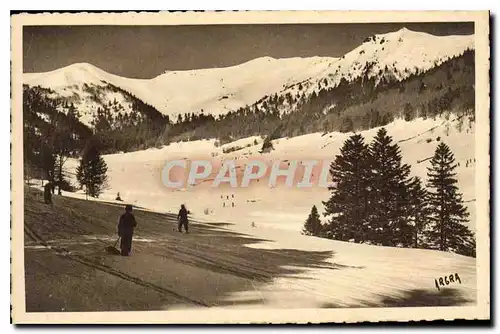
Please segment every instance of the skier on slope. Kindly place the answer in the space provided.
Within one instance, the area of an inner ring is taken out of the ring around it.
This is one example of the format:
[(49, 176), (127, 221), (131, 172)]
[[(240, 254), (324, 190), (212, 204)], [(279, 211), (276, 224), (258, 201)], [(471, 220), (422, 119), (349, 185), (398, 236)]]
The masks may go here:
[(137, 225), (134, 215), (132, 213), (132, 206), (127, 204), (125, 208), (125, 212), (120, 217), (118, 228), (118, 234), (121, 239), (120, 245), (121, 251), (121, 256), (129, 256), (131, 251), (132, 245), (132, 239), (134, 230)]
[(187, 234), (189, 233), (188, 230), (188, 214), (190, 213), (186, 208), (184, 204), (182, 204), (177, 217), (178, 221), (178, 231), (182, 233), (182, 226), (184, 226), (184, 228)]

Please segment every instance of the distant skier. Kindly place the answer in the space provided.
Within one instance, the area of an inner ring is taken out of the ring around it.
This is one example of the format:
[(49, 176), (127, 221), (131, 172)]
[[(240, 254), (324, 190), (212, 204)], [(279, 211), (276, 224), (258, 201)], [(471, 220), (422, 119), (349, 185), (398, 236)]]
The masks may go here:
[(132, 205), (125, 205), (125, 212), (121, 215), (118, 226), (118, 234), (121, 239), (120, 245), (121, 251), (121, 256), (129, 256), (132, 248), (132, 239), (134, 230), (137, 225), (134, 215), (132, 213)]
[(52, 204), (52, 190), (53, 186), (51, 182), (47, 182), (47, 183), (44, 187), (44, 200), (45, 204)]
[(188, 230), (188, 214), (190, 213), (186, 208), (184, 204), (182, 204), (178, 214), (178, 231), (182, 233), (182, 226), (184, 226), (184, 228), (187, 234), (189, 233)]
[(116, 197), (115, 200), (118, 201), (122, 201), (121, 196), (120, 198), (120, 193), (118, 192)]

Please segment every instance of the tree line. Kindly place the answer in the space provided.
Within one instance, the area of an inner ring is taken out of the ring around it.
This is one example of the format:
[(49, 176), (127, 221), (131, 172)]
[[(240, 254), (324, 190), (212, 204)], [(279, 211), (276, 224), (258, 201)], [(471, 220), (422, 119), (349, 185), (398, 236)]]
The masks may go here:
[(362, 135), (356, 134), (347, 139), (330, 167), (330, 173), (332, 178), (331, 197), (323, 203), (325, 208), (324, 216), (328, 218), (326, 225), (321, 223), (317, 208), (313, 207), (309, 216), (305, 223), (303, 233), (337, 240), (388, 246), (438, 249), (475, 257), (475, 237), (465, 224), (469, 216), (457, 186), (455, 159), (449, 147), (443, 142), (439, 143), (427, 169), (427, 182), (426, 187), (420, 177), (410, 177), (410, 166), (403, 163), (400, 148), (387, 133), (386, 128), (381, 128), (371, 143), (366, 144)]

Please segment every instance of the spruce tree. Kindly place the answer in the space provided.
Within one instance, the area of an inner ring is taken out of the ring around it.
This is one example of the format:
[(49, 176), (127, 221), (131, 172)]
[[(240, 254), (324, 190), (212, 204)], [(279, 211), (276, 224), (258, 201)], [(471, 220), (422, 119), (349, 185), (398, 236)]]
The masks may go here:
[(369, 219), (370, 239), (378, 244), (393, 246), (408, 246), (412, 244), (412, 232), (408, 220), (409, 177), (410, 171), (409, 165), (403, 164), (399, 146), (392, 142), (392, 138), (388, 135), (385, 128), (381, 128), (377, 133), (369, 148), (370, 156), (370, 207), (371, 209)]
[(100, 154), (97, 145), (91, 141), (85, 149), (79, 165), (77, 168), (77, 179), (81, 186), (85, 186), (86, 194), (93, 197), (98, 198), (102, 191), (105, 187), (107, 182), (107, 166), (104, 160)]
[(432, 245), (442, 251), (450, 251), (469, 256), (475, 256), (475, 241), (472, 232), (464, 225), (468, 220), (469, 214), (465, 206), (463, 205), (462, 196), (458, 189), (455, 169), (457, 166), (453, 154), (447, 145), (441, 142), (437, 147), (428, 170), (428, 187), (432, 189), (430, 192), (430, 205), (431, 213), (429, 217), (431, 229), (428, 233)]
[(367, 165), (369, 153), (368, 146), (364, 143), (364, 139), (360, 134), (356, 134), (347, 139), (340, 150), (341, 154), (337, 155), (330, 167), (330, 172), (333, 184), (329, 189), (332, 193), (331, 198), (326, 202), (322, 202), (325, 206), (325, 216), (332, 216), (326, 229), (327, 237), (339, 240), (347, 240), (354, 239), (355, 242), (362, 242), (366, 240), (365, 231), (367, 226), (368, 206), (368, 192), (369, 170)]
[(429, 201), (429, 195), (420, 178), (418, 177), (414, 177), (409, 186), (409, 220), (412, 226), (413, 232), (413, 248), (426, 248), (427, 244), (424, 231), (425, 231), (428, 224), (428, 217), (430, 213), (428, 201)]
[(315, 236), (320, 236), (322, 235), (323, 227), (321, 223), (318, 211), (315, 205), (312, 208), (310, 213), (304, 225), (303, 231), (303, 234)]

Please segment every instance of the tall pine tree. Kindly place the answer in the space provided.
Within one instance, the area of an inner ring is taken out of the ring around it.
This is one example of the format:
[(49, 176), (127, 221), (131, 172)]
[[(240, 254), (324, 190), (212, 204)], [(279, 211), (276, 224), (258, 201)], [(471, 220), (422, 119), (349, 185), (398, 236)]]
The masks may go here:
[(333, 184), (329, 189), (332, 193), (331, 198), (326, 202), (322, 202), (325, 206), (325, 216), (331, 216), (326, 232), (328, 237), (339, 240), (347, 240), (354, 239), (355, 242), (362, 242), (366, 240), (366, 233), (368, 215), (369, 169), (367, 165), (369, 155), (368, 146), (364, 143), (364, 139), (360, 134), (356, 134), (347, 139), (340, 151), (341, 155), (337, 155), (330, 167), (330, 172)]
[(428, 223), (428, 217), (430, 213), (428, 201), (429, 201), (429, 195), (420, 178), (415, 176), (411, 181), (409, 189), (410, 193), (409, 202), (409, 220), (412, 226), (413, 232), (413, 242), (412, 246), (415, 248), (427, 248), (427, 242), (425, 239), (425, 235), (424, 231), (426, 230)]
[(303, 231), (303, 234), (315, 236), (321, 236), (323, 231), (323, 227), (321, 223), (318, 211), (315, 205), (312, 208), (310, 213), (304, 225)]
[(98, 198), (107, 184), (107, 166), (104, 160), (100, 154), (96, 142), (90, 141), (85, 149), (79, 165), (77, 168), (77, 179), (81, 186), (85, 186), (86, 194), (92, 197)]
[(409, 182), (410, 166), (402, 163), (402, 158), (399, 146), (392, 142), (392, 138), (388, 135), (385, 128), (381, 128), (377, 133), (369, 148), (370, 158), (370, 208), (369, 223), (370, 239), (377, 244), (392, 246), (409, 246), (412, 242), (412, 235), (411, 228), (408, 223), (408, 201), (409, 195), (408, 186)]
[(431, 189), (429, 202), (431, 210), (431, 213), (429, 217), (432, 229), (429, 232), (429, 238), (435, 248), (445, 251), (450, 251), (469, 256), (475, 256), (475, 242), (473, 233), (463, 224), (468, 221), (469, 214), (465, 206), (463, 205), (462, 196), (458, 189), (455, 169), (457, 166), (453, 154), (448, 146), (441, 142), (437, 147), (428, 170), (428, 185)]

